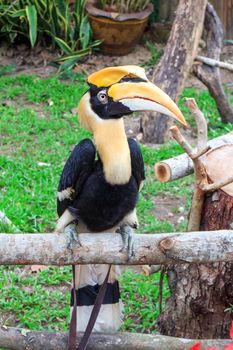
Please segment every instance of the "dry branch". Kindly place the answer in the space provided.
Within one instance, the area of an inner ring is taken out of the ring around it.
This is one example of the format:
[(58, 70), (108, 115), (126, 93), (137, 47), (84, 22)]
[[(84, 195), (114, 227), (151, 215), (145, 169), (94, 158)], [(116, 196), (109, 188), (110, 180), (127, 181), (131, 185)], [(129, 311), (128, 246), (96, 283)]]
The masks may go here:
[(231, 175), (225, 179), (221, 180), (218, 182), (213, 183), (209, 184), (203, 184), (200, 186), (203, 191), (208, 192), (212, 192), (216, 190), (220, 189), (225, 186), (233, 182), (233, 176)]
[(233, 71), (233, 64), (225, 62), (220, 61), (215, 59), (203, 56), (197, 55), (195, 59), (198, 61), (199, 61), (213, 67), (217, 67), (229, 70), (229, 71)]
[[(186, 153), (175, 157), (171, 158), (155, 164), (155, 174), (159, 181), (164, 182), (172, 181), (183, 177), (192, 174), (194, 171), (193, 163), (190, 157)], [(226, 144), (233, 144), (233, 132), (232, 132), (209, 141), (207, 145), (214, 149)], [(196, 149), (193, 150), (196, 152)]]
[[(165, 350), (169, 349), (176, 350), (189, 350), (195, 343), (200, 342), (202, 347), (201, 349), (205, 349), (208, 347), (216, 347), (220, 350), (232, 342), (229, 340), (201, 340), (177, 338), (160, 335), (156, 335), (128, 333), (105, 334), (92, 334), (90, 338), (89, 343), (86, 350), (133, 350), (137, 349), (144, 350)], [(10, 327), (11, 328), (0, 328), (0, 347), (2, 347), (13, 350), (26, 350), (24, 349), (33, 350), (64, 350), (67, 346), (67, 334), (62, 332), (29, 331)], [(79, 344), (82, 334), (78, 334), (77, 343)]]
[[(213, 66), (204, 63), (202, 64), (193, 64), (193, 70), (194, 74), (206, 85), (210, 93), (214, 98), (220, 115), (223, 122), (228, 122), (233, 123), (233, 110), (228, 100), (228, 98), (224, 90), (221, 80), (219, 67), (217, 65)], [(213, 6), (208, 2), (206, 9), (204, 27), (204, 39), (206, 43), (206, 47), (205, 51), (206, 56), (215, 60), (219, 61), (222, 48), (223, 36), (223, 31), (222, 24)]]
[(225, 261), (233, 261), (233, 231), (229, 230), (224, 231), (202, 232), (180, 233), (156, 234), (139, 234), (135, 235), (135, 255), (128, 261), (126, 252), (122, 252), (122, 243), (121, 236), (116, 233), (110, 233), (80, 234), (81, 247), (72, 242), (69, 237), (64, 234), (0, 234), (0, 264), (5, 265), (29, 264), (50, 265), (89, 264), (145, 265), (143, 264), (154, 265), (177, 263), (191, 263)]

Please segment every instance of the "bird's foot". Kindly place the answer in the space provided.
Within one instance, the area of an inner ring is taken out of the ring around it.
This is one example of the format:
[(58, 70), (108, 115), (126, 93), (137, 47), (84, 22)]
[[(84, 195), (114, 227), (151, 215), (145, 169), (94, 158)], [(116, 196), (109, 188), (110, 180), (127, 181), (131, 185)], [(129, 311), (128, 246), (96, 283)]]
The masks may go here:
[(134, 254), (134, 243), (135, 241), (134, 236), (134, 232), (133, 228), (128, 225), (121, 225), (117, 230), (116, 232), (120, 233), (122, 237), (123, 244), (123, 248), (119, 251), (123, 252), (126, 251), (128, 252), (128, 259), (132, 258)]
[(65, 233), (68, 237), (69, 238), (68, 249), (72, 249), (72, 247), (78, 248), (76, 247), (81, 247), (82, 245), (80, 241), (76, 223), (72, 223), (68, 225), (67, 225), (64, 231)]

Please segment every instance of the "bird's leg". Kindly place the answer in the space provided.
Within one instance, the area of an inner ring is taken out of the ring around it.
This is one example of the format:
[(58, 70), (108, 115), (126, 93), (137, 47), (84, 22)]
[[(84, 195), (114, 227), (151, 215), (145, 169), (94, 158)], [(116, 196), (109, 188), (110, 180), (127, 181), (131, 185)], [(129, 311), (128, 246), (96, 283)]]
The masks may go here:
[(80, 241), (79, 236), (77, 229), (77, 222), (75, 221), (65, 227), (64, 233), (68, 236), (69, 240), (68, 248), (71, 249), (72, 246), (76, 246), (75, 247), (79, 246), (81, 247), (82, 245)]
[(123, 251), (127, 250), (129, 260), (134, 254), (134, 231), (132, 227), (128, 225), (124, 224), (122, 224), (116, 232), (120, 233), (122, 237), (123, 244), (123, 248), (120, 250)]

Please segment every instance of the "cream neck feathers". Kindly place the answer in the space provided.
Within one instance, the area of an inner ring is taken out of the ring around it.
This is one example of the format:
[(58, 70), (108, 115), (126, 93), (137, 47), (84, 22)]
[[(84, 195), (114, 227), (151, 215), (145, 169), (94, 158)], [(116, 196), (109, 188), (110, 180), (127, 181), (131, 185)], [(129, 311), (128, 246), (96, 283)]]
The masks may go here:
[(103, 120), (91, 109), (89, 101), (90, 97), (88, 92), (82, 98), (79, 104), (78, 111), (80, 123), (82, 126), (92, 132), (94, 136), (94, 141), (101, 160), (103, 164), (105, 178), (107, 182), (113, 185), (121, 185), (125, 184), (130, 180), (131, 174), (131, 161), (130, 152), (124, 126), (123, 118), (115, 119)]

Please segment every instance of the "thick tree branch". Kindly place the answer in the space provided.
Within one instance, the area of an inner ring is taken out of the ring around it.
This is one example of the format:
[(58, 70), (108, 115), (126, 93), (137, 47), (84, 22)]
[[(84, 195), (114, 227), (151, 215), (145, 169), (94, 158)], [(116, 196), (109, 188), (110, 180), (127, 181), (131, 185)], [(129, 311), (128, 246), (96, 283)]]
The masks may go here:
[[(176, 338), (159, 335), (127, 333), (104, 334), (100, 333), (97, 334), (93, 333), (90, 338), (89, 343), (86, 350), (133, 350), (137, 349), (144, 350), (165, 350), (169, 349), (176, 350), (188, 350), (195, 344), (200, 342), (202, 347), (201, 349), (205, 349), (208, 347), (216, 347), (220, 350), (232, 342), (229, 340), (200, 340)], [(13, 350), (23, 350), (27, 349), (40, 350), (63, 350), (67, 348), (67, 334), (62, 332), (31, 331), (9, 327), (10, 328), (0, 328), (0, 347)], [(77, 346), (79, 344), (82, 334), (78, 334), (77, 341)]]
[(121, 252), (122, 244), (121, 236), (116, 233), (105, 233), (79, 234), (82, 245), (77, 247), (65, 234), (0, 234), (0, 265), (30, 265), (34, 264), (45, 265), (95, 264), (140, 265), (153, 265), (177, 263), (188, 263), (224, 261), (233, 261), (233, 231), (227, 230), (225, 231), (179, 233), (157, 234), (139, 234), (135, 235), (135, 254), (128, 262), (127, 253)]

